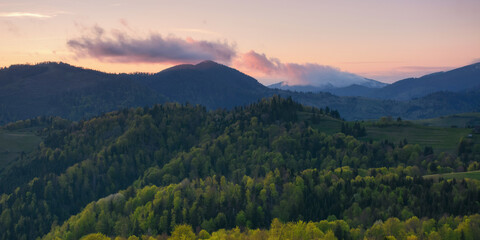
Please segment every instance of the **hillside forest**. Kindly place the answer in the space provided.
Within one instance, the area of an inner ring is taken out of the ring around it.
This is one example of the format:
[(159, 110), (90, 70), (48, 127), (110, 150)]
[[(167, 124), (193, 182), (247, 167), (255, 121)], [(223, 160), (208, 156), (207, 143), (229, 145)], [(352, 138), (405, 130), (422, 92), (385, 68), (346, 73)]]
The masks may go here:
[[(79, 121), (73, 121), (57, 117), (39, 117), (10, 123), (1, 127), (1, 131), (30, 131), (40, 138), (39, 143), (31, 151), (21, 152), (14, 160), (3, 162), (0, 171), (0, 239), (214, 239), (477, 239), (480, 234), (480, 179), (478, 175), (480, 155), (478, 136), (460, 138), (451, 151), (441, 151), (432, 146), (420, 145), (409, 139), (398, 141), (368, 138), (371, 125), (360, 122), (344, 122), (338, 110), (301, 105), (290, 98), (274, 96), (243, 107), (212, 110), (200, 105), (171, 103), (135, 108), (127, 108)], [(399, 120), (373, 122), (377, 129), (387, 129), (392, 126), (407, 127), (414, 123)], [(464, 173), (466, 177), (444, 177), (438, 174), (452, 174), (456, 172)], [(338, 125), (338, 131), (325, 131), (332, 122)]]

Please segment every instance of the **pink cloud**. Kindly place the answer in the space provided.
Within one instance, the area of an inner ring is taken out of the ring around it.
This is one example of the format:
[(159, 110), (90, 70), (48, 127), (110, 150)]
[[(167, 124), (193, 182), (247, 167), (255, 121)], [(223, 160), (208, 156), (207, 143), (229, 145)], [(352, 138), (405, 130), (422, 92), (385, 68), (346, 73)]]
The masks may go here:
[(302, 64), (294, 63), (284, 63), (275, 58), (269, 58), (264, 54), (260, 54), (254, 51), (250, 51), (243, 54), (233, 61), (233, 66), (260, 78), (264, 77), (277, 79), (284, 82), (287, 85), (310, 85), (318, 87), (327, 86), (341, 87), (353, 84), (357, 84), (367, 81), (362, 77), (351, 73), (345, 72), (333, 67), (329, 66), (311, 63)]
[(254, 51), (249, 51), (249, 52), (242, 54), (239, 59), (234, 61), (234, 66), (237, 67), (247, 69), (254, 72), (266, 74), (273, 74), (279, 71), (282, 64), (276, 59), (268, 59), (265, 54), (259, 54)]

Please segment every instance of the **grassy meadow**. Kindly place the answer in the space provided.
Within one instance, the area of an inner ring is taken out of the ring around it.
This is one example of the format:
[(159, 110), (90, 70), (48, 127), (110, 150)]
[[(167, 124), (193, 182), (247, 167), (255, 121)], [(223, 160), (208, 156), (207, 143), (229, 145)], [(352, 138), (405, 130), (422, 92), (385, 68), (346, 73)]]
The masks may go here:
[(39, 145), (41, 138), (34, 133), (36, 129), (28, 128), (29, 129), (11, 130), (0, 129), (0, 169), (4, 167), (21, 155), (22, 151), (27, 154), (35, 149)]
[(473, 113), (465, 113), (446, 116), (437, 118), (417, 120), (413, 121), (415, 123), (426, 126), (448, 127), (452, 127), (465, 128), (469, 126), (480, 126), (480, 114), (479, 112), (475, 112)]
[(387, 140), (390, 142), (398, 143), (406, 139), (409, 144), (418, 144), (423, 147), (431, 145), (436, 153), (443, 151), (450, 152), (455, 152), (461, 138), (467, 137), (473, 130), (466, 128), (431, 127), (414, 124), (408, 124), (406, 125), (392, 125), (386, 126), (366, 125), (367, 136), (362, 138), (366, 140)]

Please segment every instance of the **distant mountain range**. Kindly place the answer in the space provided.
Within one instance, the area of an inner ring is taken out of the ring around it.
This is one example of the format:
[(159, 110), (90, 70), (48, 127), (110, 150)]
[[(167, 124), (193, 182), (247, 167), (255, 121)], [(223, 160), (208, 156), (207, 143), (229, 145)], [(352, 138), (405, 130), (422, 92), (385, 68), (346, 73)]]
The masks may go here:
[(369, 97), (384, 99), (408, 100), (422, 97), (435, 92), (443, 91), (458, 92), (480, 88), (480, 63), (477, 63), (445, 72), (440, 72), (434, 73), (417, 78), (410, 78), (398, 81), (392, 84), (371, 93)]
[(371, 79), (365, 79), (369, 81), (338, 88), (330, 86), (317, 87), (308, 85), (287, 85), (282, 82), (277, 84), (269, 85), (270, 88), (288, 90), (302, 92), (328, 92), (338, 96), (358, 96), (371, 98), (397, 100), (410, 100), (423, 97), (436, 92), (443, 91), (458, 92), (480, 88), (480, 62), (445, 72), (439, 72), (426, 75), (419, 78), (411, 78), (405, 79), (389, 84), (382, 83)]
[[(380, 88), (371, 88), (377, 83), (372, 80), (370, 86), (355, 85), (329, 90), (338, 96), (325, 92), (311, 93), (267, 88), (251, 77), (229, 67), (210, 61), (205, 61), (195, 65), (179, 65), (154, 74), (109, 74), (97, 71), (75, 67), (64, 63), (54, 63), (50, 62), (33, 65), (15, 65), (0, 70), (0, 124), (41, 115), (54, 115), (74, 120), (85, 119), (102, 113), (124, 108), (151, 105), (168, 101), (204, 105), (209, 109), (228, 108), (245, 105), (276, 94), (286, 97), (290, 96), (295, 100), (307, 105), (322, 107), (328, 106), (338, 110), (346, 120), (361, 119), (373, 119), (388, 115), (411, 119), (425, 118), (470, 111), (480, 111), (480, 91), (478, 87), (480, 80), (480, 64), (475, 64), (447, 72), (429, 75), (416, 79), (408, 79)], [(353, 92), (366, 97), (351, 97)], [(406, 101), (397, 101), (415, 97), (418, 99)]]

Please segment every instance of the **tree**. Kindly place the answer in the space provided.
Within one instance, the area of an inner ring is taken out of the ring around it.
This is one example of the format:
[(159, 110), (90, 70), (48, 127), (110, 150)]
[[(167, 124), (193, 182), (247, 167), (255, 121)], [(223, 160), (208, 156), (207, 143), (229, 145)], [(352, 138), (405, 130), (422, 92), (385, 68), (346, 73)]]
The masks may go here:
[(95, 234), (90, 234), (85, 236), (80, 239), (82, 240), (110, 240), (110, 238), (100, 233), (93, 233)]
[(194, 233), (192, 228), (190, 225), (183, 224), (175, 226), (173, 233), (172, 231), (171, 239), (174, 240), (195, 240), (196, 238), (195, 233)]

